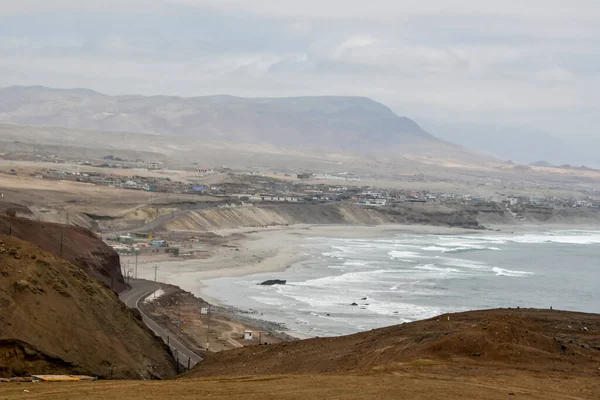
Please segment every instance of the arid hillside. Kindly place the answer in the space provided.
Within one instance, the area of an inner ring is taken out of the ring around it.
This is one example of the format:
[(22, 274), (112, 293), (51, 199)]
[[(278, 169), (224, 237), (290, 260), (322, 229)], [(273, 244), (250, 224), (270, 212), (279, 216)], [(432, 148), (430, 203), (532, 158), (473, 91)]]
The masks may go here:
[(368, 374), (378, 372), (393, 372), (415, 363), (434, 365), (444, 363), (466, 363), (475, 366), (499, 366), (540, 371), (559, 371), (567, 374), (599, 376), (600, 362), (600, 315), (547, 310), (511, 309), (498, 309), (444, 315), (427, 320), (390, 327), (338, 338), (321, 338), (274, 345), (249, 347), (220, 353), (210, 357), (189, 373), (190, 377), (256, 375), (302, 373), (335, 373)]
[(117, 381), (45, 384), (0, 384), (0, 397), (8, 400), (25, 399), (91, 399), (126, 398), (130, 400), (147, 399), (192, 399), (323, 400), (402, 399), (443, 400), (474, 399), (498, 400), (515, 399), (555, 400), (577, 400), (600, 399), (600, 315), (544, 310), (501, 309), (445, 315), (428, 320), (337, 338), (314, 339), (266, 346), (254, 346), (213, 355), (181, 379), (159, 382)]
[(88, 374), (92, 376), (135, 379), (166, 378), (173, 376), (176, 371), (175, 363), (165, 345), (146, 327), (138, 316), (121, 302), (113, 291), (89, 276), (79, 267), (60, 259), (28, 243), (13, 237), (0, 236), (0, 377), (53, 373)]
[(81, 268), (94, 278), (116, 291), (120, 292), (126, 288), (120, 267), (119, 255), (89, 230), (82, 228), (52, 223), (40, 222), (24, 218), (15, 218), (0, 215), (0, 235), (11, 235), (26, 241)]

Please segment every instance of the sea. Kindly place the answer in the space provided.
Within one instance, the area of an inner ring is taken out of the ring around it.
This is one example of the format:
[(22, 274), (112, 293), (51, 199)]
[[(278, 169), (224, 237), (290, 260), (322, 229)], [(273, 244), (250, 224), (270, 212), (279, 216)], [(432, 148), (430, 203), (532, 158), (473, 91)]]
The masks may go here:
[[(425, 235), (421, 234), (398, 234), (377, 238), (310, 238), (303, 246), (306, 257), (283, 272), (253, 275), (240, 278), (222, 278), (206, 281), (203, 292), (225, 304), (251, 313), (258, 318), (282, 324), (288, 332), (299, 337), (321, 337), (341, 335), (428, 318), (445, 313), (479, 309), (528, 307), (600, 313), (600, 231), (582, 230), (551, 231), (512, 234)], [(285, 285), (264, 286), (259, 283), (269, 279), (287, 280)]]

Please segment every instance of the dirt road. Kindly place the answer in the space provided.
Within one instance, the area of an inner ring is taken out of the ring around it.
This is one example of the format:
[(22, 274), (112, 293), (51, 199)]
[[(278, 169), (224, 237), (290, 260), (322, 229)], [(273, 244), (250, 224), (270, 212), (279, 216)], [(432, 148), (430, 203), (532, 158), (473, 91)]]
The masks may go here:
[(120, 294), (120, 298), (128, 307), (138, 309), (142, 316), (144, 322), (147, 326), (164, 340), (171, 348), (175, 357), (179, 359), (180, 364), (187, 368), (188, 358), (192, 368), (203, 359), (191, 350), (172, 335), (171, 335), (158, 324), (145, 314), (139, 307), (139, 302), (146, 298), (155, 291), (159, 289), (159, 285), (153, 282), (144, 280), (131, 279), (130, 284), (133, 288)]

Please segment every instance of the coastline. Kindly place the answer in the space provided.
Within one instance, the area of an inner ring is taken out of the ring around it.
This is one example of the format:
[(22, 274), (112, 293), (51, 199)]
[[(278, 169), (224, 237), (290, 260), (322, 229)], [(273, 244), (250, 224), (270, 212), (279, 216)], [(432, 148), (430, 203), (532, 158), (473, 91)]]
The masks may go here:
[(508, 225), (494, 225), (485, 230), (478, 230), (438, 226), (389, 224), (372, 226), (356, 225), (312, 225), (300, 224), (291, 226), (285, 226), (215, 230), (214, 233), (224, 238), (227, 244), (215, 245), (209, 249), (210, 254), (207, 258), (185, 260), (161, 259), (139, 260), (139, 278), (154, 280), (154, 266), (158, 266), (157, 277), (159, 281), (178, 286), (185, 290), (205, 299), (214, 305), (225, 306), (219, 299), (208, 295), (203, 289), (207, 286), (203, 283), (211, 279), (244, 277), (257, 274), (282, 272), (294, 264), (305, 260), (308, 255), (301, 246), (308, 238), (374, 238), (397, 234), (446, 235), (459, 235), (463, 234), (474, 235), (525, 234), (529, 232), (569, 230), (599, 229), (590, 225), (538, 224)]
[[(295, 264), (306, 260), (310, 257), (303, 246), (309, 239), (322, 238), (372, 239), (392, 236), (398, 234), (444, 236), (442, 235), (463, 236), (522, 234), (568, 230), (599, 230), (590, 226), (524, 224), (495, 226), (486, 230), (478, 230), (421, 225), (396, 225), (360, 226), (334, 225), (303, 225), (221, 230), (212, 233), (219, 235), (219, 240), (212, 243), (202, 243), (205, 248), (205, 258), (182, 260), (168, 259), (142, 260), (139, 264), (139, 278), (154, 280), (154, 265), (158, 266), (157, 280), (178, 287), (211, 304), (227, 310), (232, 319), (258, 330), (269, 331), (273, 334), (281, 333), (300, 339), (312, 337), (287, 325), (282, 329), (273, 330), (272, 319), (267, 319), (250, 307), (245, 307), (238, 303), (227, 302), (227, 293), (220, 296), (219, 282), (210, 285), (210, 280), (225, 278), (231, 283), (249, 276), (260, 274), (276, 274), (265, 279), (277, 278), (276, 273), (282, 273)], [(236, 291), (232, 285), (227, 287)]]

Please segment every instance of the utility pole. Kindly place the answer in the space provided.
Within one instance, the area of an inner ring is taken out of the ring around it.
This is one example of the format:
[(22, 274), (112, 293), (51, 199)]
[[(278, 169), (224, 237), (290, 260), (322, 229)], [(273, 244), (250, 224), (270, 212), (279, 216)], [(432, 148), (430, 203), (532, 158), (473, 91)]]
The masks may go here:
[(135, 252), (135, 277), (137, 280), (138, 276), (138, 258), (139, 252), (137, 249)]
[[(159, 267), (160, 266), (156, 265), (154, 267), (155, 275), (154, 280), (156, 284), (157, 281), (157, 271)], [(155, 299), (156, 297), (156, 290), (155, 290), (153, 295), (154, 297)]]
[(64, 234), (65, 233), (61, 232), (61, 236), (60, 249), (60, 253), (59, 257), (62, 258), (63, 254), (63, 246)]
[(207, 331), (207, 343), (206, 347), (208, 351), (209, 348), (210, 340), (209, 333), (210, 335), (210, 318), (211, 312), (210, 314), (211, 306), (212, 305), (209, 305), (207, 315), (208, 313)]

